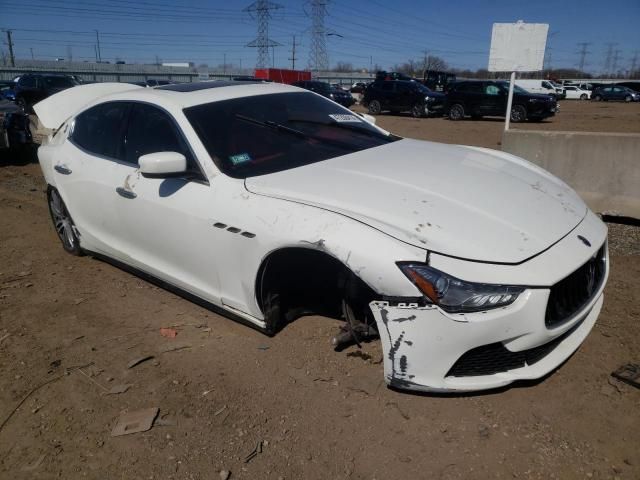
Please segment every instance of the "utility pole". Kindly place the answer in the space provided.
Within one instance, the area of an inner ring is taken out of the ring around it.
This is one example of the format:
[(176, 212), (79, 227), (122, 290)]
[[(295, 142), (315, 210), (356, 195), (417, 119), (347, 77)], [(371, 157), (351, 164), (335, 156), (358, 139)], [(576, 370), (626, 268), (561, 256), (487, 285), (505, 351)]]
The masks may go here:
[(10, 64), (13, 67), (15, 67), (15, 58), (13, 48), (12, 34), (12, 30), (6, 30), (8, 47), (9, 48)]
[(223, 75), (226, 75), (226, 53), (224, 53), (223, 56)]
[(296, 52), (296, 37), (297, 36), (293, 35), (292, 54), (292, 55), (289, 59), (292, 63), (292, 70), (295, 70)]
[(30, 48), (30, 51), (32, 60), (34, 60), (34, 57), (33, 48)]
[(97, 61), (100, 62), (101, 62), (101, 53), (100, 46), (99, 31), (97, 30), (95, 30), (97, 43), (96, 42), (97, 47), (96, 52), (97, 50)]
[(580, 48), (580, 49), (578, 53), (580, 55), (580, 59), (578, 65), (580, 71), (584, 73), (584, 69), (586, 62), (586, 56), (590, 53), (587, 49), (590, 44), (589, 42), (580, 42), (582, 43), (577, 43)]
[[(258, 55), (256, 63), (256, 68), (267, 68), (269, 61), (269, 48), (282, 45), (274, 40), (269, 39), (268, 29), (269, 21), (271, 17), (271, 11), (283, 8), (282, 5), (266, 0), (256, 0), (242, 11), (249, 13), (252, 18), (257, 17), (257, 38), (245, 46), (258, 48)], [(273, 53), (272, 62), (276, 54)]]
[(309, 53), (309, 68), (316, 71), (329, 69), (329, 62), (326, 42), (327, 30), (325, 26), (325, 17), (327, 13), (326, 7), (329, 0), (311, 0), (311, 12), (312, 26), (311, 43)]

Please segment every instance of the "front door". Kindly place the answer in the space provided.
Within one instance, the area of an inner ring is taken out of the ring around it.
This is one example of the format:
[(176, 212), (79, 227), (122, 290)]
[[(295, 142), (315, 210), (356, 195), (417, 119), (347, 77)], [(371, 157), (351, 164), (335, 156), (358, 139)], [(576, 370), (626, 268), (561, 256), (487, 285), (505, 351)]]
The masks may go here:
[[(185, 290), (213, 302), (219, 302), (218, 259), (220, 254), (217, 250), (214, 212), (223, 207), (217, 204), (214, 193), (172, 116), (163, 110), (149, 104), (135, 103), (132, 107), (124, 140), (123, 162), (119, 167), (119, 177), (115, 202), (115, 209), (122, 227), (121, 231), (122, 249), (134, 266)], [(165, 151), (180, 152), (187, 158), (189, 174), (168, 178), (149, 178), (142, 175), (138, 168), (138, 158), (146, 154)]]

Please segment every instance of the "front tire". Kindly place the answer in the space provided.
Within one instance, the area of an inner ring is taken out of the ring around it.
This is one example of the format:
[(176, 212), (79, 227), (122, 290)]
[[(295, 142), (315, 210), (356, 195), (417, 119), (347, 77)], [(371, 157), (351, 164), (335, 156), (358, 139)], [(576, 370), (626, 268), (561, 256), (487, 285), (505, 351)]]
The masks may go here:
[(380, 102), (376, 100), (371, 100), (373, 101), (369, 102), (368, 109), (368, 113), (373, 115), (377, 115), (380, 114), (381, 110), (381, 106)]
[(628, 103), (632, 101), (633, 100), (631, 96), (632, 95), (627, 95), (626, 97), (625, 95), (624, 101)]
[(599, 95), (597, 95), (593, 97), (593, 100), (597, 102), (598, 102), (602, 101), (602, 97)]
[(54, 187), (49, 187), (47, 193), (49, 209), (53, 224), (57, 234), (62, 244), (65, 251), (75, 256), (80, 256), (83, 254), (75, 225), (68, 211), (66, 206), (59, 193)]
[(586, 100), (588, 99), (588, 95), (586, 94), (581, 94), (580, 96), (580, 100)]
[(416, 104), (411, 108), (411, 113), (414, 118), (421, 118), (426, 115), (425, 114), (425, 107), (421, 104)]
[(513, 123), (519, 123), (525, 121), (527, 116), (526, 111), (526, 110), (523, 106), (519, 105), (516, 105), (512, 107), (510, 118)]
[(449, 119), (453, 121), (458, 121), (463, 119), (465, 114), (464, 109), (464, 107), (460, 104), (455, 104), (450, 107), (449, 112)]

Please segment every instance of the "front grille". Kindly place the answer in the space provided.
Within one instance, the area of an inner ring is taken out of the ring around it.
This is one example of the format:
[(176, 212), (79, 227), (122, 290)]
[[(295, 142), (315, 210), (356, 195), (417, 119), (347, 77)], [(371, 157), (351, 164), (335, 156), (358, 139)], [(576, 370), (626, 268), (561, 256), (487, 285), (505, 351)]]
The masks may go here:
[(589, 302), (602, 285), (606, 269), (606, 247), (604, 244), (591, 259), (571, 274), (551, 287), (545, 318), (545, 325), (549, 328), (554, 328), (568, 320)]
[(535, 364), (554, 350), (557, 346), (580, 326), (582, 322), (579, 322), (560, 336), (545, 344), (530, 349), (517, 352), (508, 351), (501, 342), (481, 346), (470, 350), (460, 357), (448, 372), (446, 377), (463, 377), (491, 375)]

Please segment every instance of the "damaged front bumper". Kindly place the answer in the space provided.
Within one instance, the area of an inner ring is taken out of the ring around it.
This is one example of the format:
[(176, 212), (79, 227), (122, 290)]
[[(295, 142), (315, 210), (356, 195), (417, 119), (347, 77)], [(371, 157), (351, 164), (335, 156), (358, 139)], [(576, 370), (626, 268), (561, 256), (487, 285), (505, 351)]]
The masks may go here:
[(545, 326), (545, 312), (550, 289), (527, 289), (514, 304), (499, 309), (468, 314), (451, 315), (432, 305), (421, 306), (415, 303), (373, 301), (370, 306), (378, 326), (384, 354), (384, 374), (388, 386), (404, 389), (435, 392), (462, 392), (489, 389), (507, 385), (517, 380), (528, 380), (541, 378), (563, 363), (580, 345), (594, 326), (603, 302), (604, 282), (600, 289), (582, 309), (557, 328), (549, 329)]

